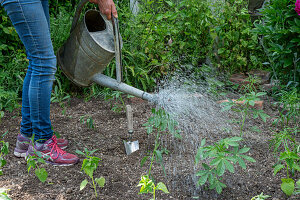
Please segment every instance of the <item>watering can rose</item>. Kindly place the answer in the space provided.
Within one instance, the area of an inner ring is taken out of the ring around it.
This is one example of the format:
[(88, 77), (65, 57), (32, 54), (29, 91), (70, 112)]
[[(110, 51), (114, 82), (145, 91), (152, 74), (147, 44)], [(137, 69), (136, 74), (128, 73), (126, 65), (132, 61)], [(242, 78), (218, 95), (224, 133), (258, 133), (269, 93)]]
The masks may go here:
[(300, 0), (296, 0), (295, 6), (295, 10), (298, 14), (299, 16), (300, 14)]

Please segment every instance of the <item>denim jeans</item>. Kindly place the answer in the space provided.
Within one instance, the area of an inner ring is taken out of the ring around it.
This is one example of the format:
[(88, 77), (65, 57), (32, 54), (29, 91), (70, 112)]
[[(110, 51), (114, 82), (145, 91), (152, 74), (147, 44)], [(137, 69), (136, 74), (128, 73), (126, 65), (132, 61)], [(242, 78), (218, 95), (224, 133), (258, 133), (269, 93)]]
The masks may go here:
[(29, 64), (23, 85), (22, 96), (22, 112), (21, 133), (24, 135), (30, 137), (34, 134), (35, 136), (35, 141), (43, 142), (52, 137), (53, 133), (51, 128), (50, 113), (50, 101), (53, 82), (55, 80), (56, 64), (56, 58), (54, 53), (50, 35), (49, 7), (48, 0), (0, 0), (2, 6), (3, 5), (19, 36), (25, 47)]

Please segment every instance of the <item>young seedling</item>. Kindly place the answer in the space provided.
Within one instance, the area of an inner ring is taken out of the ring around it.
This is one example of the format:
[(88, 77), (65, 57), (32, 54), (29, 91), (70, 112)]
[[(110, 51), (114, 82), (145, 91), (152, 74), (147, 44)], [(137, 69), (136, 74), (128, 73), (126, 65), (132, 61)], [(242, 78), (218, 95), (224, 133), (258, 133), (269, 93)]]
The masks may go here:
[(272, 196), (267, 195), (264, 195), (262, 192), (260, 195), (255, 196), (252, 198), (250, 199), (253, 200), (264, 200)]
[[(195, 160), (195, 164), (197, 164), (202, 160), (209, 160), (209, 163), (207, 164), (203, 162), (202, 165), (203, 169), (196, 173), (196, 176), (199, 176), (198, 185), (204, 185), (208, 181), (210, 186), (209, 189), (216, 189), (217, 193), (221, 193), (223, 191), (221, 190), (227, 186), (219, 180), (223, 179), (217, 177), (222, 177), (227, 170), (232, 173), (234, 173), (234, 166), (237, 162), (242, 169), (246, 169), (246, 165), (244, 160), (252, 162), (256, 162), (251, 156), (242, 155), (250, 150), (250, 148), (244, 147), (239, 150), (239, 142), (243, 139), (240, 137), (233, 137), (231, 138), (227, 138), (223, 139), (218, 142), (211, 145), (205, 146), (206, 140), (204, 139), (201, 141), (201, 145), (198, 150)], [(234, 148), (231, 151), (230, 147)]]
[[(47, 180), (48, 176), (48, 173), (45, 168), (41, 168), (40, 165), (46, 163), (45, 160), (46, 159), (49, 157), (47, 156), (42, 157), (44, 156), (39, 151), (35, 151), (35, 148), (33, 148), (34, 150), (34, 154), (32, 155), (28, 155), (28, 157), (26, 157), (27, 162), (27, 166), (28, 174), (32, 168), (33, 169), (35, 170), (35, 174), (39, 180), (43, 183)], [(34, 134), (31, 139), (31, 141), (30, 145), (33, 145), (34, 143)]]
[(235, 101), (239, 102), (243, 102), (240, 104), (235, 102), (230, 99), (229, 98), (228, 102), (223, 102), (222, 104), (223, 106), (222, 111), (232, 110), (235, 112), (240, 113), (241, 117), (240, 122), (241, 126), (240, 127), (240, 136), (243, 136), (243, 130), (245, 122), (247, 117), (252, 114), (253, 119), (255, 119), (259, 117), (265, 122), (266, 122), (266, 120), (269, 116), (261, 110), (256, 110), (258, 109), (253, 108), (255, 104), (255, 101), (259, 101), (260, 99), (259, 97), (264, 95), (267, 93), (261, 92), (257, 93), (253, 92), (246, 94)]
[(152, 200), (155, 200), (156, 198), (156, 191), (159, 190), (163, 191), (165, 193), (169, 193), (169, 192), (165, 184), (161, 182), (159, 182), (156, 186), (154, 183), (149, 177), (148, 175), (143, 175), (137, 187), (141, 187), (139, 194), (146, 194), (150, 193), (154, 195), (153, 196)]
[(95, 170), (97, 169), (99, 162), (101, 159), (97, 157), (93, 156), (91, 156), (96, 150), (89, 151), (85, 148), (84, 147), (84, 152), (77, 150), (76, 149), (76, 153), (81, 155), (85, 156), (85, 159), (84, 159), (82, 164), (81, 171), (83, 170), (87, 176), (88, 175), (91, 178), (92, 182), (92, 184), (86, 179), (83, 180), (80, 185), (80, 190), (84, 189), (85, 188), (87, 184), (89, 184), (94, 188), (95, 196), (97, 197), (98, 195), (95, 182), (97, 183), (100, 188), (104, 187), (105, 183), (105, 178), (101, 176), (100, 178), (95, 178), (95, 180), (93, 175)]
[(4, 158), (9, 152), (9, 143), (4, 141), (3, 138), (8, 132), (9, 131), (5, 132), (2, 136), (2, 140), (0, 141), (1, 145), (0, 160), (0, 175), (3, 175), (3, 173), (2, 169), (6, 164), (7, 163), (5, 159)]
[(144, 125), (147, 129), (147, 133), (150, 134), (156, 131), (155, 143), (153, 151), (152, 156), (148, 155), (143, 158), (141, 162), (142, 167), (150, 157), (150, 163), (148, 173), (148, 175), (142, 175), (141, 180), (137, 186), (141, 188), (139, 194), (149, 193), (153, 194), (153, 200), (155, 200), (155, 193), (157, 189), (162, 191), (165, 193), (169, 193), (168, 189), (164, 183), (160, 182), (156, 185), (153, 181), (151, 171), (155, 159), (159, 163), (160, 163), (166, 175), (163, 160), (163, 156), (162, 158), (163, 153), (168, 154), (169, 152), (165, 147), (159, 150), (161, 133), (168, 132), (178, 138), (181, 138), (181, 135), (179, 134), (180, 130), (177, 130), (178, 123), (168, 114), (164, 110), (160, 109), (156, 110), (157, 109), (152, 109), (152, 115)]
[(80, 121), (82, 124), (86, 124), (89, 129), (94, 129), (94, 123), (92, 117), (88, 115), (85, 115), (80, 117)]
[(290, 176), (294, 176), (296, 171), (300, 171), (299, 160), (300, 162), (300, 156), (298, 155), (300, 151), (300, 147), (299, 143), (295, 140), (298, 130), (297, 128), (291, 129), (293, 128), (285, 128), (284, 130), (274, 134), (270, 145), (272, 145), (274, 149), (274, 153), (278, 153), (281, 148), (285, 151), (281, 151), (280, 154), (278, 161), (274, 168), (274, 175), (275, 175), (280, 171), (285, 168), (286, 168), (286, 170), (287, 178), (282, 178), (281, 181), (282, 181), (281, 188), (284, 193), (288, 196), (290, 196), (293, 194), (295, 187), (295, 182)]

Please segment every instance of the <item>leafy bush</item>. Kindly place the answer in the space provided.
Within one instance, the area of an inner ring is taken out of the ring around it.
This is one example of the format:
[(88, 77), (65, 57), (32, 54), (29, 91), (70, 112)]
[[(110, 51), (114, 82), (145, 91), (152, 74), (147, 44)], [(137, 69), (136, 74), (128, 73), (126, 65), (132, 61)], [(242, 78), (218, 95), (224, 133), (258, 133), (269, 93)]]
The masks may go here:
[(212, 44), (213, 48), (212, 55), (211, 54), (212, 60), (223, 73), (225, 71), (230, 73), (239, 72), (247, 72), (252, 69), (262, 67), (262, 49), (259, 44), (257, 35), (251, 32), (253, 25), (250, 14), (249, 15), (247, 7), (248, 5), (248, 1), (240, 0), (230, 0), (220, 1), (216, 0), (212, 5), (214, 15), (211, 32), (214, 44)]
[(274, 78), (279, 79), (285, 84), (292, 83), (299, 83), (300, 61), (300, 48), (299, 50), (300, 42), (300, 18), (294, 10), (295, 6), (295, 0), (271, 0), (265, 3), (265, 7), (261, 9), (262, 17), (260, 22), (255, 24), (254, 32), (262, 35), (261, 43), (268, 58), (267, 62), (265, 63), (271, 66), (273, 70), (273, 74)]

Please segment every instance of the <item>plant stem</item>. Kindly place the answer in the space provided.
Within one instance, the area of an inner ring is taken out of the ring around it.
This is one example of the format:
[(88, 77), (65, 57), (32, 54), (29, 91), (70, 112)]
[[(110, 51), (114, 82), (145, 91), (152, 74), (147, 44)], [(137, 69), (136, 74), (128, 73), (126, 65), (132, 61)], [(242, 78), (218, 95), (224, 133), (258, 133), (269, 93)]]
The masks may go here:
[(154, 187), (153, 192), (153, 200), (155, 200), (155, 193), (156, 187)]
[(95, 184), (93, 177), (92, 176), (92, 181), (95, 193), (96, 198), (97, 196), (97, 192)]

